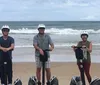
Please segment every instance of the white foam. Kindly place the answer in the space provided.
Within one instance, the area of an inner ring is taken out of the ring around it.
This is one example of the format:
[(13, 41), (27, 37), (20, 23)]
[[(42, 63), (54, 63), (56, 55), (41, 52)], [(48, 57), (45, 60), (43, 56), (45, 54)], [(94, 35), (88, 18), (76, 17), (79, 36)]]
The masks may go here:
[[(55, 47), (69, 47), (73, 45), (77, 45), (77, 43), (61, 43), (63, 44), (59, 43), (61, 44), (55, 44)], [(33, 47), (33, 45), (15, 45), (15, 48), (24, 48)], [(93, 43), (93, 46), (100, 46), (100, 43)]]
[[(58, 28), (60, 29), (56, 28), (52, 28), (44, 30), (46, 31), (46, 33), (54, 34), (58, 34), (63, 35), (61, 34), (70, 35), (77, 35), (83, 33), (85, 31), (85, 32), (99, 34), (100, 32), (100, 28), (99, 30), (87, 29), (89, 30), (78, 30), (70, 28), (60, 28), (62, 29)], [(22, 29), (18, 29), (18, 30), (11, 29), (10, 33), (21, 34), (19, 33), (29, 34), (34, 33), (38, 33), (38, 30), (37, 29), (33, 29), (23, 28)], [(1, 34), (1, 30), (0, 32)]]

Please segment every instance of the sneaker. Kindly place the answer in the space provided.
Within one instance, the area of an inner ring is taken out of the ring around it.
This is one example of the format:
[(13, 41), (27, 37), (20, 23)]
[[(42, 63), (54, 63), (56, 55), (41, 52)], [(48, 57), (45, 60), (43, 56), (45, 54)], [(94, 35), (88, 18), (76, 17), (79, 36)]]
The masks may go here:
[(41, 85), (41, 83), (42, 82), (38, 81), (38, 85)]
[(7, 85), (11, 85), (13, 84), (9, 84)]
[(0, 85), (4, 85), (6, 84), (2, 84)]
[(50, 81), (49, 82), (48, 80), (47, 85), (50, 85)]

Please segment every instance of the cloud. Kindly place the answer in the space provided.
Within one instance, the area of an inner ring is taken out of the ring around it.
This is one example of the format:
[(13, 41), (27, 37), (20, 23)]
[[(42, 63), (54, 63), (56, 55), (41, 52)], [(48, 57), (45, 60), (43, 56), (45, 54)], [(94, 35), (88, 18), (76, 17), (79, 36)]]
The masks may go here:
[(82, 20), (95, 20), (96, 18), (96, 16), (91, 15), (89, 16), (87, 16), (80, 19)]
[[(93, 20), (97, 19), (96, 17), (98, 13), (99, 20), (100, 19), (99, 15), (100, 13), (99, 8), (100, 10), (100, 5), (99, 7), (100, 1), (98, 0), (93, 1), (95, 0), (9, 0), (11, 1), (7, 0), (1, 0), (0, 3), (0, 21), (11, 20), (23, 20), (21, 21), (26, 20), (81, 20), (79, 19), (84, 20)], [(90, 15), (92, 14), (92, 16), (88, 16)]]
[(68, 3), (67, 1), (68, 6), (89, 6), (89, 3), (85, 3), (78, 1), (69, 0)]

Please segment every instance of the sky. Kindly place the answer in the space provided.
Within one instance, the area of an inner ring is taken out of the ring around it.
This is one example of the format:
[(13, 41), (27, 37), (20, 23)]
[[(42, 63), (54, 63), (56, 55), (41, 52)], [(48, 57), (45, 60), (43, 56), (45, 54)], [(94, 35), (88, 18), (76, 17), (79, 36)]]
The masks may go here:
[(100, 0), (0, 0), (0, 21), (99, 21), (100, 19)]

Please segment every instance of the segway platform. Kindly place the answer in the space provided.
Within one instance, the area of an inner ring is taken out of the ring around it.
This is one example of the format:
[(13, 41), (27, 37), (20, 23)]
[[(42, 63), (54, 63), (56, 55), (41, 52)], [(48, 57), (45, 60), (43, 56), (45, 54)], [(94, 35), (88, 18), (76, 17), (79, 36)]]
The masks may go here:
[(14, 81), (14, 85), (22, 85), (22, 81), (18, 78)]
[(71, 80), (70, 85), (82, 85), (82, 82), (80, 76), (73, 76)]
[(92, 80), (90, 84), (91, 85), (100, 85), (100, 78), (96, 78)]
[(84, 70), (83, 65), (83, 61), (84, 57), (82, 47), (75, 47), (75, 55), (77, 60), (79, 60), (80, 66), (81, 75), (82, 79), (81, 77), (82, 83), (82, 85), (86, 85), (85, 82)]

